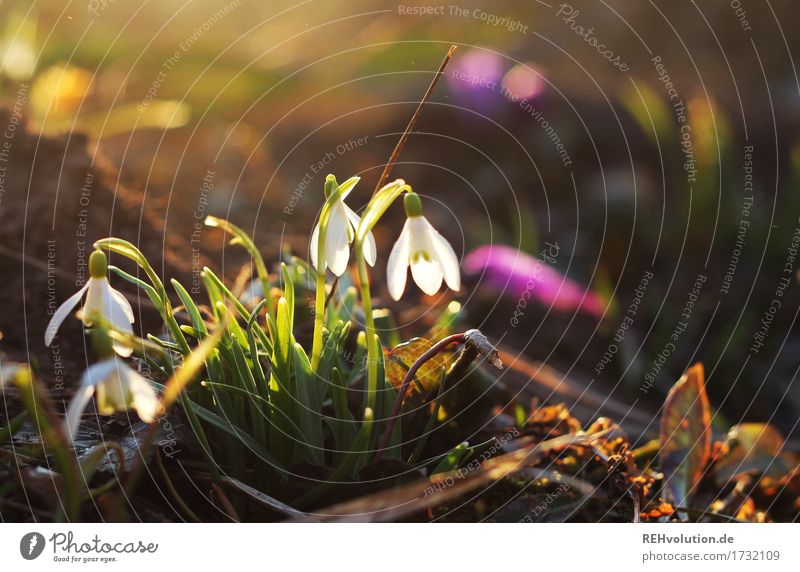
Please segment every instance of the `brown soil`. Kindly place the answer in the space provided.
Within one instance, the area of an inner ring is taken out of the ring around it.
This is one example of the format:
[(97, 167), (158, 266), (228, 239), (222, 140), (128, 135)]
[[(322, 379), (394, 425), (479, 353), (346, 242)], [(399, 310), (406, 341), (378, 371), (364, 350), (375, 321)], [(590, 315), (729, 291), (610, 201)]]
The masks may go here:
[[(184, 282), (191, 280), (192, 266), (183, 246), (164, 226), (156, 199), (146, 197), (146, 193), (119, 183), (116, 170), (89, 148), (86, 137), (77, 133), (55, 138), (41, 137), (18, 127), (12, 140), (7, 162), (0, 163), (5, 169), (0, 204), (0, 294), (5, 310), (0, 315), (1, 351), (7, 360), (30, 362), (43, 380), (56, 382), (54, 389), (69, 387), (86, 366), (88, 356), (79, 322), (67, 319), (51, 349), (44, 348), (43, 333), (53, 311), (88, 278), (87, 262), (94, 240), (111, 235), (128, 240), (140, 248), (162, 276), (175, 277)], [(154, 322), (147, 298), (139, 298), (138, 327)], [(112, 278), (112, 283), (135, 301), (140, 293), (121, 280)], [(133, 265), (118, 258), (111, 261), (132, 272)], [(8, 112), (0, 110), (0, 124), (8, 125)]]

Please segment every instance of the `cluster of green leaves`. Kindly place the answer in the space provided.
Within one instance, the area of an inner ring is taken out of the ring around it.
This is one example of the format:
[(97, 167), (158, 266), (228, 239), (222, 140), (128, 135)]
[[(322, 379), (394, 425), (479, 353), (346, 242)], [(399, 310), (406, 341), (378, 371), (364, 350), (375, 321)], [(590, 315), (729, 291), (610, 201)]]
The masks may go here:
[[(397, 396), (396, 387), (416, 357), (430, 347), (430, 342), (413, 344), (387, 353), (391, 375), (387, 375), (383, 346), (377, 334), (372, 337), (373, 348), (368, 347), (366, 331), (355, 332), (350, 319), (359, 311), (356, 288), (348, 286), (335, 301), (316, 305), (322, 312), (322, 342), (318, 363), (313, 368), (309, 353), (295, 337), (297, 314), (305, 332), (316, 312), (306, 305), (304, 289), (299, 302), (295, 292), (317, 281), (317, 272), (295, 256), (282, 263), (278, 280), (269, 275), (259, 252), (248, 235), (233, 224), (209, 216), (206, 224), (224, 229), (232, 238), (232, 243), (242, 245), (251, 255), (263, 297), (243, 301), (207, 266), (201, 273), (206, 301), (199, 303), (177, 279), (170, 283), (181, 306), (173, 308), (168, 291), (140, 251), (128, 242), (113, 238), (98, 241), (95, 246), (134, 261), (144, 273), (144, 280), (113, 265), (111, 271), (144, 291), (160, 313), (166, 327), (167, 336), (148, 335), (149, 344), (138, 344), (139, 356), (165, 379), (192, 356), (194, 346), (213, 337), (214, 346), (204, 354), (205, 365), (200, 382), (187, 385), (175, 399), (180, 399), (192, 429), (197, 436), (213, 479), (220, 479), (220, 466), (229, 476), (279, 496), (288, 488), (296, 491), (295, 500), (313, 501), (332, 483), (356, 480), (360, 471), (371, 462)], [(444, 360), (434, 360), (418, 377), (432, 396), (445, 373)], [(429, 406), (430, 417), (417, 424), (425, 429), (408, 461), (416, 461), (433, 427), (442, 392)], [(400, 460), (401, 424), (395, 425), (384, 459)], [(370, 404), (370, 392), (364, 389), (368, 367), (375, 368), (379, 387)], [(304, 468), (316, 476), (307, 480), (295, 478)]]

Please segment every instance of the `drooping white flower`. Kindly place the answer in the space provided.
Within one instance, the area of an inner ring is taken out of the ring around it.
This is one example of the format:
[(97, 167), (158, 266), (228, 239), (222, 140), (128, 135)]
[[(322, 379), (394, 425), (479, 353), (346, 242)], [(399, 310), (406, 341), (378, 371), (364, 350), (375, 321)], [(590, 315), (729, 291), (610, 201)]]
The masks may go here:
[[(131, 305), (121, 293), (110, 286), (107, 276), (107, 261), (105, 255), (99, 251), (94, 251), (90, 257), (89, 266), (91, 276), (85, 285), (62, 304), (53, 315), (45, 331), (45, 343), (48, 347), (52, 342), (59, 328), (68, 315), (78, 304), (85, 294), (86, 298), (82, 310), (82, 319), (85, 325), (92, 326), (92, 316), (100, 316), (109, 322), (117, 331), (132, 333), (132, 325), (135, 319)], [(116, 342), (113, 347), (119, 355), (127, 356), (132, 353), (132, 349)]]
[(116, 412), (134, 409), (142, 420), (149, 423), (156, 419), (160, 409), (160, 402), (155, 391), (148, 381), (117, 356), (111, 356), (89, 367), (82, 376), (80, 385), (69, 406), (65, 420), (65, 432), (72, 442), (76, 434), (81, 417), (92, 396), (97, 393), (97, 412), (102, 415), (110, 415)]
[[(345, 204), (344, 200), (355, 186), (349, 186), (331, 208), (328, 220), (324, 246), (324, 258), (322, 270), (318, 262), (318, 251), (320, 226), (319, 222), (313, 229), (310, 242), (310, 253), (313, 266), (319, 271), (323, 271), (327, 266), (336, 276), (340, 276), (346, 271), (349, 260), (350, 247), (361, 219), (352, 209)], [(378, 254), (374, 237), (370, 231), (364, 244), (364, 257), (368, 264), (374, 266)]]
[(421, 201), (416, 193), (407, 193), (404, 198), (407, 219), (403, 229), (390, 254), (387, 266), (387, 283), (390, 295), (395, 300), (399, 300), (405, 289), (408, 267), (410, 266), (413, 279), (424, 293), (432, 295), (438, 291), (444, 279), (448, 287), (455, 291), (460, 290), (461, 280), (458, 259), (451, 245), (433, 227), (423, 215)]

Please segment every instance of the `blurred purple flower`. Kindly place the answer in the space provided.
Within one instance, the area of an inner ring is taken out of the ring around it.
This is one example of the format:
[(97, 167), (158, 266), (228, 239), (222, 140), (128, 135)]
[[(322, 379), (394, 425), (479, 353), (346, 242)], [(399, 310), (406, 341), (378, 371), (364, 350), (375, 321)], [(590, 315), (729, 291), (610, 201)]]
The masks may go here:
[(484, 245), (474, 250), (465, 257), (463, 267), (466, 274), (477, 275), (483, 273), (486, 283), (510, 298), (519, 299), (526, 297), (537, 299), (540, 303), (562, 311), (581, 310), (598, 318), (602, 317), (606, 305), (598, 295), (579, 283), (565, 276), (545, 262), (509, 246), (501, 245)]
[(502, 101), (501, 92), (501, 80), (505, 71), (505, 66), (502, 57), (495, 53), (480, 49), (474, 48), (469, 50), (451, 64), (450, 68), (446, 75), (446, 79), (450, 89), (456, 96), (477, 106), (482, 107)]

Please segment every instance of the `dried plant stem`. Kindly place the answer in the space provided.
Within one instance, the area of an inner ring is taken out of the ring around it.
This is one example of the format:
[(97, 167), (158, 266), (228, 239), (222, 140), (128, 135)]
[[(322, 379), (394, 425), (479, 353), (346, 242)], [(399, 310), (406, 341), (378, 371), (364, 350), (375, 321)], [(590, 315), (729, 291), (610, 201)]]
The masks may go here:
[[(357, 259), (358, 276), (360, 284), (362, 306), (365, 316), (365, 329), (368, 353), (367, 376), (367, 408), (374, 411), (377, 397), (378, 383), (378, 361), (379, 357), (374, 350), (375, 329), (369, 284), (369, 277), (363, 251), (363, 239), (357, 239), (354, 248)], [(417, 122), (423, 108), (429, 99), (457, 47), (453, 44), (449, 49), (399, 140), (393, 150), (379, 178), (374, 191), (373, 196), (384, 186), (410, 134)], [(388, 432), (384, 434), (383, 441), (387, 440), (394, 426), (393, 413)], [(379, 448), (376, 459), (380, 459), (382, 452)]]
[(450, 345), (454, 343), (463, 343), (466, 338), (466, 333), (458, 333), (446, 337), (435, 344), (418, 358), (407, 371), (400, 388), (387, 425), (380, 441), (375, 457), (376, 462), (381, 460), (385, 452), (398, 418), (400, 410), (409, 386), (419, 368)]
[(409, 136), (416, 124), (423, 108), (432, 94), (439, 80), (458, 46), (451, 45), (441, 64), (424, 95), (394, 149), (378, 180), (373, 194), (383, 187), (390, 175), (392, 169), (404, 147)]

